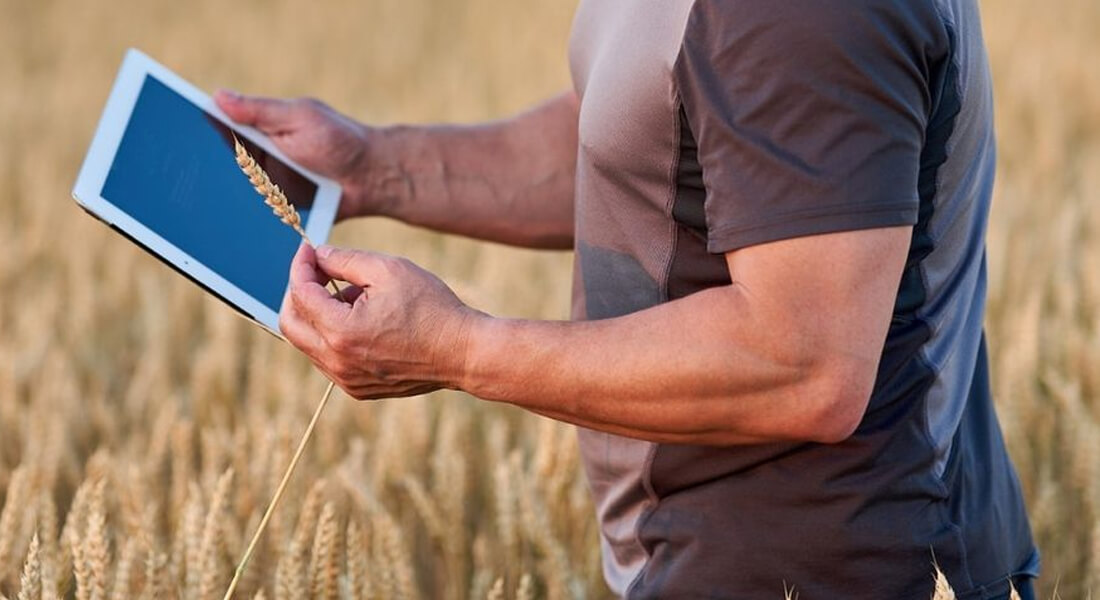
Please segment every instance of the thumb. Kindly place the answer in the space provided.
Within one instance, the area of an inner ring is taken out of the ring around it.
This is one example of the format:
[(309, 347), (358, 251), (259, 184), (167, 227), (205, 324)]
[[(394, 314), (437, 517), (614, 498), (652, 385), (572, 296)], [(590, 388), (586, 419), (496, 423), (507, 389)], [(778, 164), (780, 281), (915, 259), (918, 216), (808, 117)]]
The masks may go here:
[(382, 264), (388, 257), (382, 254), (322, 245), (316, 249), (317, 265), (325, 274), (334, 279), (342, 280), (362, 288), (369, 287), (371, 283), (377, 281)]
[(269, 135), (285, 131), (290, 123), (292, 118), (291, 102), (287, 100), (260, 97), (246, 96), (233, 91), (223, 89), (216, 92), (213, 98), (220, 109), (236, 122), (253, 126)]

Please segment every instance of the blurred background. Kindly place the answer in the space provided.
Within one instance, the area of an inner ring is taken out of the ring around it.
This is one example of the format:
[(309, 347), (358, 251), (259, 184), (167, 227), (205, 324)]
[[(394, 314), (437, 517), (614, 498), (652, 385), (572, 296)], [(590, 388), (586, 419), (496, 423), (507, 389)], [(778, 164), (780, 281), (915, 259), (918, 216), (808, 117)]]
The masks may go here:
[[(503, 117), (570, 85), (565, 51), (575, 0), (409, 0), (102, 2), (0, 0), (0, 336), (0, 593), (14, 598), (31, 572), (46, 590), (79, 597), (219, 598), (325, 383), (305, 360), (80, 211), (69, 193), (125, 48), (138, 47), (200, 87), (283, 96), (315, 96), (357, 119), (378, 123), (482, 120)], [(604, 598), (594, 520), (570, 429), (520, 412), (444, 392), (425, 398), (361, 404), (339, 395), (329, 409), (238, 597), (445, 598)], [(995, 75), (1000, 164), (988, 246), (991, 282), (987, 322), (999, 413), (1023, 483), (1043, 557), (1042, 597), (1083, 598), (1100, 587), (1100, 212), (1095, 207), (1100, 191), (1100, 4), (1092, 0), (1056, 0), (1040, 9), (1025, 0), (984, 1), (985, 32)], [(469, 303), (498, 315), (566, 318), (571, 261), (568, 253), (537, 253), (447, 238), (378, 219), (339, 225), (332, 241), (404, 255), (442, 276)]]

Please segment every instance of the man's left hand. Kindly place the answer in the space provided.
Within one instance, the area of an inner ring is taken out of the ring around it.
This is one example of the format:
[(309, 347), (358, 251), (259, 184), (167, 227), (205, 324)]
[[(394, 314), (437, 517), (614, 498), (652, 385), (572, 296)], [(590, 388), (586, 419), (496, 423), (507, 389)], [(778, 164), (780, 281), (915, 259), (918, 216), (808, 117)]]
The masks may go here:
[[(316, 250), (303, 243), (292, 263), (288, 295), (278, 321), (283, 335), (348, 394), (360, 400), (417, 395), (445, 387), (457, 388), (463, 371), (470, 323), (483, 315), (464, 305), (441, 280), (406, 259), (375, 253), (322, 246)], [(324, 287), (331, 278), (351, 283), (338, 297)]]

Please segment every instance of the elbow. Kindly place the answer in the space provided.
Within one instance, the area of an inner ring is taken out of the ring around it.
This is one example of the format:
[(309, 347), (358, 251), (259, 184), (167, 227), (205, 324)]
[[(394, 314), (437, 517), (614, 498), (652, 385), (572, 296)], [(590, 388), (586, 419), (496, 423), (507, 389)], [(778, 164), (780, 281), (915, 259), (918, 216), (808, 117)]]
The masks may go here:
[(823, 444), (838, 444), (845, 441), (853, 435), (858, 427), (861, 418), (853, 418), (842, 410), (846, 407), (839, 407), (833, 414), (820, 416), (813, 431), (804, 436), (807, 441)]
[(824, 444), (837, 444), (845, 441), (853, 435), (862, 421), (868, 405), (874, 385), (875, 369), (868, 370), (865, 365), (828, 368), (809, 383), (808, 397), (813, 399), (802, 423), (803, 429), (800, 436), (803, 440)]

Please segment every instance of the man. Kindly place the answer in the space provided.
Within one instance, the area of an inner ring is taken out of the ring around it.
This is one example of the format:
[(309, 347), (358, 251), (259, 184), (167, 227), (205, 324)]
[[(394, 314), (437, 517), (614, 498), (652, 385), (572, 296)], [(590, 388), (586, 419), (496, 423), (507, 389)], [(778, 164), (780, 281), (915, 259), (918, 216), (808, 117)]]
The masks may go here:
[[(974, 0), (889, 0), (830, 3), (801, 0), (582, 0), (569, 49), (575, 89), (509, 120), (474, 126), (372, 128), (354, 123), (318, 103), (218, 95), (219, 105), (233, 118), (264, 130), (290, 156), (345, 186), (341, 216), (384, 215), (445, 232), (535, 248), (576, 249), (573, 322), (500, 320), (465, 307), (439, 279), (400, 258), (334, 248), (302, 248), (292, 266), (289, 298), (280, 322), (285, 336), (356, 398), (385, 398), (451, 387), (578, 425), (583, 458), (600, 518), (605, 574), (612, 591), (630, 598), (774, 598), (790, 583), (806, 598), (930, 598), (934, 562), (963, 598), (1007, 598), (1011, 583), (1027, 597), (1039, 566), (1014, 470), (1006, 454), (991, 400), (982, 327), (985, 286), (984, 239), (994, 168), (990, 79)], [(330, 276), (353, 285), (339, 300), (322, 288)]]

